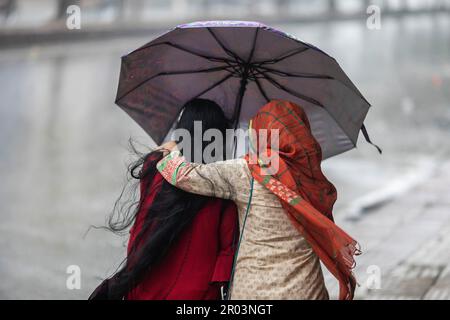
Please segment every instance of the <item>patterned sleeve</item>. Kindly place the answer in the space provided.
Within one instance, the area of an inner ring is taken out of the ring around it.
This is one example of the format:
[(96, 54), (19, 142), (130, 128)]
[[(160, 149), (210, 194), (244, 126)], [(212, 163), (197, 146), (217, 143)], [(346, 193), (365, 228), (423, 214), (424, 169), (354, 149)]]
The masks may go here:
[(188, 163), (178, 150), (174, 150), (157, 163), (157, 168), (167, 182), (185, 191), (201, 195), (210, 196), (226, 199), (235, 199), (235, 190), (232, 183), (232, 178), (230, 172), (233, 171), (233, 164), (227, 161), (223, 161), (207, 164)]

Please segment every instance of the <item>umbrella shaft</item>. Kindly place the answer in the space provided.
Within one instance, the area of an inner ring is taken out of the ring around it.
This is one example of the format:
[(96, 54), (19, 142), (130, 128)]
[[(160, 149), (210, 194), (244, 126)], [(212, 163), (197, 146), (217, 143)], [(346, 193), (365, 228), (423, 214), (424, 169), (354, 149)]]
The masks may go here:
[[(239, 124), (240, 115), (241, 111), (242, 103), (248, 81), (249, 68), (245, 67), (241, 78), (239, 91), (236, 100), (235, 107), (235, 111), (233, 116), (234, 120), (234, 130), (236, 130)], [(236, 135), (234, 135), (233, 148), (233, 157), (237, 156), (236, 155), (237, 143), (237, 139)]]

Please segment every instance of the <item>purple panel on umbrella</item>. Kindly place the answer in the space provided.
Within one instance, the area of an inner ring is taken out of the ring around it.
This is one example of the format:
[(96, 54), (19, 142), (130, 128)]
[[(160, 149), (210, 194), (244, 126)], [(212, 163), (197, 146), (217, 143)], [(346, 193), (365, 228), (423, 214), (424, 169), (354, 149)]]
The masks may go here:
[(238, 27), (261, 28), (278, 34), (282, 36), (302, 43), (314, 49), (323, 53), (328, 56), (329, 55), (313, 45), (303, 41), (299, 39), (295, 36), (286, 32), (277, 29), (266, 25), (262, 23), (254, 21), (245, 21), (223, 20), (218, 20), (214, 21), (197, 21), (189, 23), (179, 25), (175, 28), (205, 28), (228, 27)]
[(242, 21), (222, 20), (219, 20), (215, 21), (198, 21), (190, 23), (182, 24), (178, 25), (177, 28), (186, 28), (207, 27), (267, 27), (267, 26), (259, 22), (249, 21)]

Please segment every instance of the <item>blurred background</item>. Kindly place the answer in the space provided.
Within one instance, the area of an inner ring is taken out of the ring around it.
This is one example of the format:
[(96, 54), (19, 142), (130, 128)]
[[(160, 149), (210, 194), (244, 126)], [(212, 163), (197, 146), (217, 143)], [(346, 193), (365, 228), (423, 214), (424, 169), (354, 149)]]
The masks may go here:
[[(325, 161), (323, 165), (326, 174), (339, 190), (334, 219), (361, 243), (364, 254), (358, 258), (356, 272), (359, 284), (356, 299), (450, 299), (450, 100), (450, 0), (257, 0), (0, 0), (0, 220), (0, 299), (86, 299), (98, 283), (113, 272), (124, 257), (126, 237), (121, 238), (103, 230), (87, 229), (92, 225), (103, 225), (126, 180), (126, 166), (133, 158), (126, 145), (131, 136), (144, 145), (152, 146), (153, 142), (114, 102), (120, 67), (120, 57), (179, 23), (212, 19), (257, 20), (283, 30), (317, 46), (333, 56), (373, 106), (365, 122), (372, 140), (383, 148), (382, 156), (360, 136), (358, 148)], [(73, 264), (81, 269), (81, 289), (67, 289), (68, 268)], [(74, 12), (66, 9), (75, 4), (80, 10), (81, 23), (79, 29), (70, 24)], [(327, 272), (326, 277), (332, 296), (336, 297), (336, 284)], [(370, 23), (379, 8), (381, 21), (375, 27)]]

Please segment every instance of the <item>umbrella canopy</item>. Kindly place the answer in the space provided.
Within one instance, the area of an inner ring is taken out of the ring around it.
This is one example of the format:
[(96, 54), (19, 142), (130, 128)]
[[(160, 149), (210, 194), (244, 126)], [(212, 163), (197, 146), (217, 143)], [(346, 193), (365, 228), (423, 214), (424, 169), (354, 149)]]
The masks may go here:
[(235, 126), (248, 121), (262, 106), (272, 99), (289, 100), (303, 107), (310, 121), (312, 132), (321, 146), (324, 159), (356, 147), (359, 130), (363, 131), (366, 141), (371, 142), (363, 124), (370, 105), (340, 67), (336, 60), (321, 50), (286, 33), (257, 22), (235, 21), (206, 21), (179, 25), (175, 28), (123, 57), (116, 103), (125, 111), (159, 144), (164, 140), (177, 118), (184, 103), (194, 98), (204, 98), (212, 100), (219, 104)]

